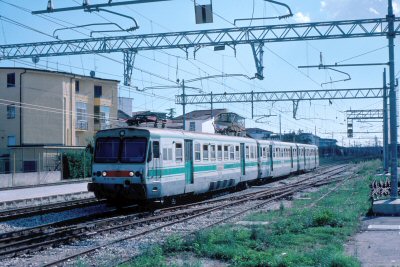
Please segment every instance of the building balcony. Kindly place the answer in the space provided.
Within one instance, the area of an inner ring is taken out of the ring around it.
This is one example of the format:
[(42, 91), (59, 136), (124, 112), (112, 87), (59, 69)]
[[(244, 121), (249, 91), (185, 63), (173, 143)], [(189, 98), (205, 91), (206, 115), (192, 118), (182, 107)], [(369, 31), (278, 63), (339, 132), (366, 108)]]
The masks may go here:
[(97, 131), (102, 130), (109, 129), (111, 128), (111, 124), (107, 123), (95, 123), (94, 126), (94, 130)]
[(89, 130), (88, 129), (88, 121), (83, 120), (80, 120), (76, 121), (76, 130), (85, 131)]
[(94, 97), (94, 105), (97, 106), (104, 106), (111, 107), (112, 103), (112, 100), (109, 98), (100, 97), (96, 97), (95, 99)]

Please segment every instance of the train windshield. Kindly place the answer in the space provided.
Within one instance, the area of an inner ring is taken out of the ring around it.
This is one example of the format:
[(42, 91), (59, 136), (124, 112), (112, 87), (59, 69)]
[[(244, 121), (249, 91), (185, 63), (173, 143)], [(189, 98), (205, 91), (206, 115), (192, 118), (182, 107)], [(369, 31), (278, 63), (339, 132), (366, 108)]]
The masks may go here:
[(124, 163), (142, 163), (144, 162), (146, 157), (146, 153), (147, 139), (145, 138), (126, 138), (122, 141), (121, 162)]
[(120, 139), (118, 138), (98, 138), (96, 142), (96, 145), (94, 161), (97, 163), (116, 163), (118, 160), (120, 143)]

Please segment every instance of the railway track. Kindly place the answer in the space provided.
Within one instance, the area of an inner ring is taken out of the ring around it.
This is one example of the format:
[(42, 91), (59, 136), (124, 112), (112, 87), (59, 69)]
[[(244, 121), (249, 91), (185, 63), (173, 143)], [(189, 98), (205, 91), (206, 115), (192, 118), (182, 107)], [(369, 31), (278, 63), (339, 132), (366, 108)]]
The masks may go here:
[(91, 198), (87, 198), (67, 201), (47, 204), (41, 205), (29, 206), (13, 209), (9, 209), (0, 211), (0, 222), (11, 220), (24, 218), (38, 215), (42, 215), (48, 213), (59, 212), (79, 208), (92, 206), (107, 203), (103, 200), (98, 200), (93, 197), (89, 197)]
[[(254, 192), (239, 194), (235, 196), (226, 196), (219, 199), (214, 199), (201, 202), (161, 209), (151, 212), (141, 212), (131, 215), (108, 218), (77, 224), (64, 226), (60, 225), (49, 225), (39, 228), (26, 229), (21, 231), (0, 235), (0, 258), (10, 257), (38, 250), (42, 250), (48, 247), (54, 246), (80, 239), (85, 239), (102, 234), (131, 229), (139, 229), (145, 225), (158, 225), (149, 230), (140, 231), (133, 235), (116, 240), (110, 243), (104, 244), (64, 257), (58, 261), (50, 263), (49, 266), (61, 263), (70, 259), (87, 254), (105, 246), (141, 236), (181, 222), (191, 220), (200, 216), (203, 216), (228, 207), (237, 206), (243, 203), (251, 201), (257, 201), (256, 206), (261, 206), (281, 198), (291, 195), (295, 192), (303, 190), (310, 187), (328, 183), (334, 181), (336, 176), (347, 170), (347, 165), (338, 167), (331, 168), (319, 174), (315, 175), (311, 174), (307, 174), (305, 178), (291, 184), (282, 185), (272, 188), (255, 190)], [(317, 175), (322, 176), (316, 179)], [(238, 215), (232, 214), (233, 217)]]

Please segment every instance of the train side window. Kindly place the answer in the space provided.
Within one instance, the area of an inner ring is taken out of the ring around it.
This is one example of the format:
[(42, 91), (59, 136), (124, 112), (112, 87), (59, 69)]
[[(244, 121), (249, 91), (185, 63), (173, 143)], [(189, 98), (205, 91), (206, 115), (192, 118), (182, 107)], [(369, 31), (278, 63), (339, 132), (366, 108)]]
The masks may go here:
[(263, 158), (268, 158), (268, 152), (267, 147), (264, 147), (263, 150)]
[(230, 160), (234, 160), (235, 158), (235, 147), (234, 146), (230, 146), (229, 148), (230, 152)]
[(252, 146), (250, 148), (250, 158), (253, 159), (255, 158), (255, 148), (256, 147)]
[(222, 159), (222, 145), (218, 145), (217, 148), (217, 157), (218, 161), (221, 161)]
[(163, 148), (163, 152), (162, 157), (163, 155), (163, 161), (171, 161), (172, 159), (172, 148)]
[(240, 158), (240, 153), (239, 146), (236, 146), (235, 149), (235, 156), (236, 160), (239, 160)]
[(229, 160), (229, 145), (224, 145), (224, 153), (223, 151), (224, 155), (224, 160)]
[(153, 155), (155, 159), (158, 158), (156, 159), (160, 158), (160, 154), (159, 141), (154, 141), (153, 144)]
[(182, 144), (180, 143), (176, 143), (175, 146), (175, 158), (176, 162), (182, 162), (183, 160), (183, 155)]
[(167, 150), (168, 152), (167, 148), (163, 148), (162, 157), (163, 155), (163, 161), (167, 161), (168, 159), (168, 154)]
[(216, 154), (215, 145), (210, 145), (210, 155), (211, 153), (210, 157), (212, 161), (213, 159), (215, 162), (216, 158)]
[(208, 145), (203, 145), (203, 159), (204, 161), (208, 161), (209, 159), (209, 149)]
[(249, 150), (249, 146), (246, 146), (246, 159), (249, 159), (250, 154)]
[(194, 149), (195, 151), (195, 161), (201, 161), (201, 145), (199, 143), (195, 143)]

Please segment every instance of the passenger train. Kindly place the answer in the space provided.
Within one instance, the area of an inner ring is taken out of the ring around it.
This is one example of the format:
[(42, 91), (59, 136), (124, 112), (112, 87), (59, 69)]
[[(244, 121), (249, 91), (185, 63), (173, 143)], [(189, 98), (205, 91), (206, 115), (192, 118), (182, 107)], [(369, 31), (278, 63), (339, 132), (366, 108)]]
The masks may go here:
[(294, 173), (313, 170), (319, 166), (318, 149), (315, 145), (310, 145), (261, 140), (256, 140), (251, 138), (219, 135), (176, 130), (152, 128), (139, 128), (127, 127), (99, 131), (95, 137), (92, 182), (88, 184), (88, 190), (95, 193), (96, 198), (105, 199), (115, 203), (124, 201), (140, 203), (170, 200), (183, 196), (199, 195), (205, 193), (247, 185), (250, 182), (288, 175)]

